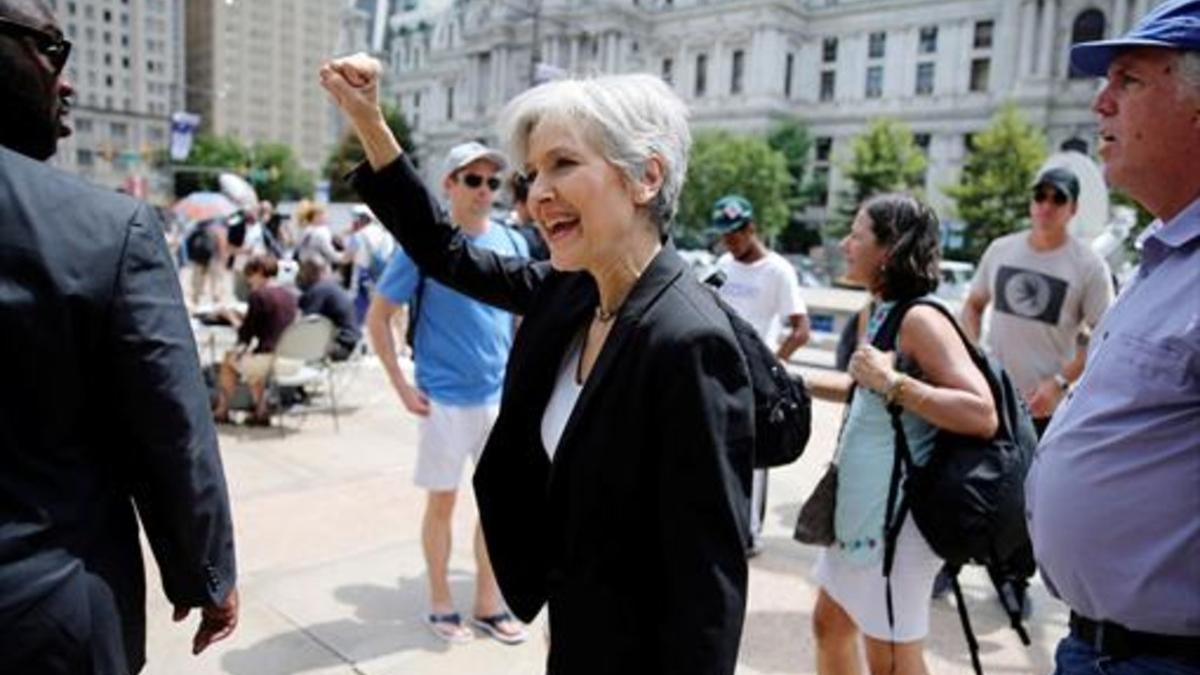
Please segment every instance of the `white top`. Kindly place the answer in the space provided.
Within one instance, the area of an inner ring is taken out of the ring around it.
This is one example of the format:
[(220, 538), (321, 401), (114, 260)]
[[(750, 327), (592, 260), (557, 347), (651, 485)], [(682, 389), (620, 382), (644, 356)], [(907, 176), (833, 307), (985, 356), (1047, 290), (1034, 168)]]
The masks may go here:
[[(390, 233), (378, 223), (372, 222), (355, 233), (351, 240), (351, 246), (355, 248), (354, 259), (355, 265), (361, 269), (372, 269), (380, 261), (384, 266), (390, 258), (396, 246), (394, 239)], [(377, 266), (382, 270), (382, 265)]]
[(560, 441), (568, 421), (582, 390), (582, 385), (576, 379), (580, 363), (584, 334), (581, 333), (572, 343), (563, 360), (550, 398), (544, 411), (541, 423), (541, 438), (545, 449), (551, 461), (553, 461)]
[(729, 252), (723, 255), (717, 260), (717, 267), (725, 273), (726, 279), (720, 290), (720, 295), (735, 311), (752, 325), (766, 344), (774, 350), (778, 344), (783, 321), (794, 315), (807, 313), (806, 305), (800, 295), (800, 288), (795, 269), (781, 255), (768, 250), (765, 256), (750, 264), (738, 262)]

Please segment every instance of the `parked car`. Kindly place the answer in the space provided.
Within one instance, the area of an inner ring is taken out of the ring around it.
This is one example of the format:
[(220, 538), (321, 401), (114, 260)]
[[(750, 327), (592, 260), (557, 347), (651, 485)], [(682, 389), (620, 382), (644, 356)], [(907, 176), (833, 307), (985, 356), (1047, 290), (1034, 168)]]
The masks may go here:
[(974, 264), (966, 262), (949, 260), (941, 260), (940, 265), (940, 282), (935, 295), (957, 306), (964, 302), (969, 292), (971, 283), (974, 276), (975, 268)]

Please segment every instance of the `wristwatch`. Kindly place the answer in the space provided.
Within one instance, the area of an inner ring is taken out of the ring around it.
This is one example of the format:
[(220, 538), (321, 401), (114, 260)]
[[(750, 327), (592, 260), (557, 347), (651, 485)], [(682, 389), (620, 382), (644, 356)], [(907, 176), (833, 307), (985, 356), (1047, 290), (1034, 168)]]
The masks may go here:
[(1069, 389), (1070, 385), (1070, 381), (1064, 376), (1060, 373), (1055, 373), (1053, 377), (1055, 382), (1064, 393)]

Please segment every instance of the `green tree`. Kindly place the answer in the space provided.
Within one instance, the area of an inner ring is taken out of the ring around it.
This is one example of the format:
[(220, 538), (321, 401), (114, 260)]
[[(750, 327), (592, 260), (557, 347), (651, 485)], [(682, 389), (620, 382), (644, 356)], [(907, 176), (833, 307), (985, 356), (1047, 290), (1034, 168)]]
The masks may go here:
[(299, 199), (313, 195), (315, 183), (312, 173), (303, 169), (290, 146), (278, 143), (258, 142), (250, 150), (247, 164), (243, 169), (243, 173), (255, 187), (259, 197), (274, 202)]
[(911, 130), (903, 123), (892, 119), (880, 118), (871, 122), (864, 132), (853, 138), (851, 159), (838, 167), (850, 186), (840, 192), (835, 215), (827, 229), (827, 235), (836, 238), (844, 235), (863, 201), (877, 194), (898, 191), (919, 192), (923, 184), (927, 162), (924, 154), (916, 144)]
[(763, 236), (771, 237), (781, 231), (788, 219), (788, 188), (791, 181), (784, 156), (771, 148), (764, 139), (751, 136), (739, 136), (723, 131), (705, 131), (695, 134), (685, 186), (681, 196), (678, 223), (683, 234), (703, 238), (708, 230), (712, 206), (717, 199), (729, 193), (738, 193), (750, 200), (755, 210), (755, 222)]
[(289, 146), (276, 143), (260, 142), (249, 148), (236, 137), (201, 134), (196, 137), (187, 160), (172, 164), (175, 169), (175, 192), (178, 197), (199, 190), (219, 190), (218, 178), (221, 173), (234, 173), (247, 179), (255, 188), (260, 198), (277, 202), (284, 199), (297, 199), (311, 195), (315, 187), (311, 173), (303, 169)]
[(208, 134), (199, 134), (195, 137), (190, 154), (186, 160), (169, 164), (175, 169), (175, 196), (183, 196), (199, 190), (218, 191), (218, 175), (222, 172), (236, 172), (248, 163), (248, 152), (244, 145), (234, 136), (216, 136)]
[[(365, 159), (365, 153), (359, 140), (352, 130), (348, 129), (326, 162), (323, 172), (330, 182), (330, 201), (358, 201), (358, 196), (344, 178), (347, 173)], [(383, 104), (382, 111), (386, 122), (406, 153), (411, 157), (415, 156), (411, 133), (403, 115), (397, 105)]]
[(816, 203), (824, 186), (811, 175), (809, 155), (812, 147), (812, 139), (807, 127), (798, 118), (788, 118), (775, 125), (767, 136), (767, 142), (770, 147), (784, 156), (790, 180), (787, 192), (787, 203), (789, 210), (788, 221), (780, 235), (780, 245), (787, 250), (803, 250), (821, 244), (820, 231), (810, 227), (802, 218), (803, 211), (809, 206)]
[(1046, 155), (1046, 142), (1043, 134), (1024, 119), (1012, 103), (1005, 105), (992, 119), (988, 127), (974, 136), (973, 147), (965, 162), (958, 184), (946, 188), (945, 193), (955, 201), (957, 216), (966, 224), (962, 251), (951, 252), (972, 261), (978, 260), (991, 241), (1026, 225), (1028, 217), (1029, 187)]

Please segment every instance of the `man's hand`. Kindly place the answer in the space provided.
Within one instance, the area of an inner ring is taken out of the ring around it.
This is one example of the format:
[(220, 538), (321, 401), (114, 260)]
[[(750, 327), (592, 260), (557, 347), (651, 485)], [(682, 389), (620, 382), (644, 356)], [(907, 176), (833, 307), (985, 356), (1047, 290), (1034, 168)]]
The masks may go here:
[(1033, 418), (1042, 419), (1050, 417), (1053, 413), (1063, 393), (1062, 387), (1051, 377), (1040, 382), (1034, 389), (1024, 392), (1026, 403)]
[(322, 87), (326, 89), (337, 105), (356, 127), (360, 122), (373, 120), (381, 115), (379, 107), (379, 84), (382, 67), (378, 60), (364, 53), (360, 52), (353, 55), (327, 61), (320, 69), (320, 79)]
[(404, 406), (409, 412), (418, 416), (425, 417), (430, 414), (430, 404), (429, 399), (419, 390), (406, 382), (397, 384), (397, 390)]
[[(216, 605), (209, 605), (201, 608), (201, 621), (193, 639), (192, 651), (193, 655), (198, 655), (211, 644), (219, 641), (229, 636), (236, 627), (238, 618), (239, 602), (237, 590), (233, 587), (224, 601)], [(186, 607), (176, 606), (173, 615), (173, 621), (178, 622), (182, 621), (190, 614), (190, 608)]]

